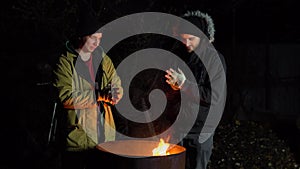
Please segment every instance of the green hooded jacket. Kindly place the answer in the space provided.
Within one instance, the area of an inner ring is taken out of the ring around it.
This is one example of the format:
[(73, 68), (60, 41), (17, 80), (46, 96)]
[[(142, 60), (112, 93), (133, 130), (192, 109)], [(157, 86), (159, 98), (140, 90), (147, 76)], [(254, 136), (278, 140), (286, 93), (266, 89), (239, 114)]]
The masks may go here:
[[(99, 46), (92, 54), (93, 64), (95, 73), (96, 81), (92, 80), (87, 67), (75, 51), (69, 50), (62, 54), (57, 63), (54, 72), (54, 80), (53, 84), (58, 92), (58, 100), (62, 103), (63, 111), (61, 112), (65, 118), (63, 126), (64, 133), (63, 141), (65, 142), (67, 151), (80, 151), (95, 147), (100, 141), (111, 141), (115, 140), (115, 126), (113, 116), (111, 109), (111, 105), (103, 102), (97, 103), (95, 88), (95, 86), (99, 86), (99, 88), (103, 89), (110, 83), (122, 89), (120, 79), (116, 72), (112, 61), (103, 51)], [(99, 124), (105, 127), (104, 129), (99, 131)], [(96, 82), (102, 83), (99, 85)], [(105, 118), (103, 121), (103, 114)], [(121, 90), (121, 91), (123, 95), (123, 90)]]

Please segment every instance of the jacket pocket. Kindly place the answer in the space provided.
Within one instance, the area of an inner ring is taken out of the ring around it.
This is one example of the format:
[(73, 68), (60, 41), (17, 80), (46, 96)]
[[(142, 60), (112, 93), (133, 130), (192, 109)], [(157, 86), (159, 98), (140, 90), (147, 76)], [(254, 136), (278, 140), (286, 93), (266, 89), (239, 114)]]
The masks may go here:
[(71, 148), (72, 149), (86, 149), (88, 144), (87, 134), (86, 133), (80, 125), (76, 125), (69, 133), (67, 137), (67, 147)]

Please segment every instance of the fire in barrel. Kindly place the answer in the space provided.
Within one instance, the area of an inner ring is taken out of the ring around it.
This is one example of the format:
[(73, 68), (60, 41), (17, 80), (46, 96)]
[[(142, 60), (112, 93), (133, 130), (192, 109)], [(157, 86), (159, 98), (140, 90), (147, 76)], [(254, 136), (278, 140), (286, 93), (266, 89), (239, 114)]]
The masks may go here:
[(175, 144), (165, 143), (161, 138), (159, 142), (155, 141), (137, 140), (124, 140), (101, 143), (96, 146), (100, 150), (101, 160), (105, 161), (106, 164), (109, 164), (109, 169), (185, 169), (185, 153), (186, 149), (183, 147)]

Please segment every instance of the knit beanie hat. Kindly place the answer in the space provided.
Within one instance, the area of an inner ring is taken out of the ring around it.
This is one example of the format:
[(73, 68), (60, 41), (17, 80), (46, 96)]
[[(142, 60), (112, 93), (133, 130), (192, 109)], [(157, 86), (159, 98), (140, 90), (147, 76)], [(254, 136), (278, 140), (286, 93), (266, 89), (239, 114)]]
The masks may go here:
[[(192, 23), (204, 33), (210, 41), (213, 41), (214, 39), (214, 32), (215, 34), (214, 24), (212, 19), (209, 15), (198, 10), (196, 11), (188, 11), (181, 17), (184, 19)], [(177, 29), (179, 34), (183, 33), (190, 34), (197, 36), (199, 36), (197, 32), (198, 31), (196, 31), (186, 24), (179, 24)]]
[(90, 35), (95, 33), (104, 25), (99, 21), (98, 21), (96, 16), (93, 12), (93, 10), (91, 7), (85, 6), (81, 6), (79, 9), (78, 13), (78, 17), (76, 29), (76, 36), (78, 37), (82, 37)]

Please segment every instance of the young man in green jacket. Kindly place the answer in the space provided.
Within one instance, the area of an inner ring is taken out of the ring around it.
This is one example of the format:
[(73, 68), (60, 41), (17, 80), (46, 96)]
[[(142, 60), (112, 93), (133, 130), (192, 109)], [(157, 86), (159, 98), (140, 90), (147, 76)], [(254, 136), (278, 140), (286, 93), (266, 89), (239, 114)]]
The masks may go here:
[(99, 45), (102, 37), (102, 32), (97, 31), (100, 27), (97, 21), (91, 16), (87, 15), (82, 18), (77, 33), (75, 40), (66, 42), (66, 51), (62, 53), (56, 65), (54, 72), (54, 79), (53, 86), (57, 89), (58, 99), (62, 106), (62, 110), (60, 115), (62, 124), (61, 127), (62, 139), (64, 150), (62, 154), (62, 168), (70, 168), (75, 169), (90, 168), (94, 165), (91, 161), (95, 158), (95, 146), (101, 142), (110, 141), (114, 141), (116, 132), (111, 106), (118, 103), (122, 97), (123, 93), (120, 79), (110, 58), (107, 56)]

